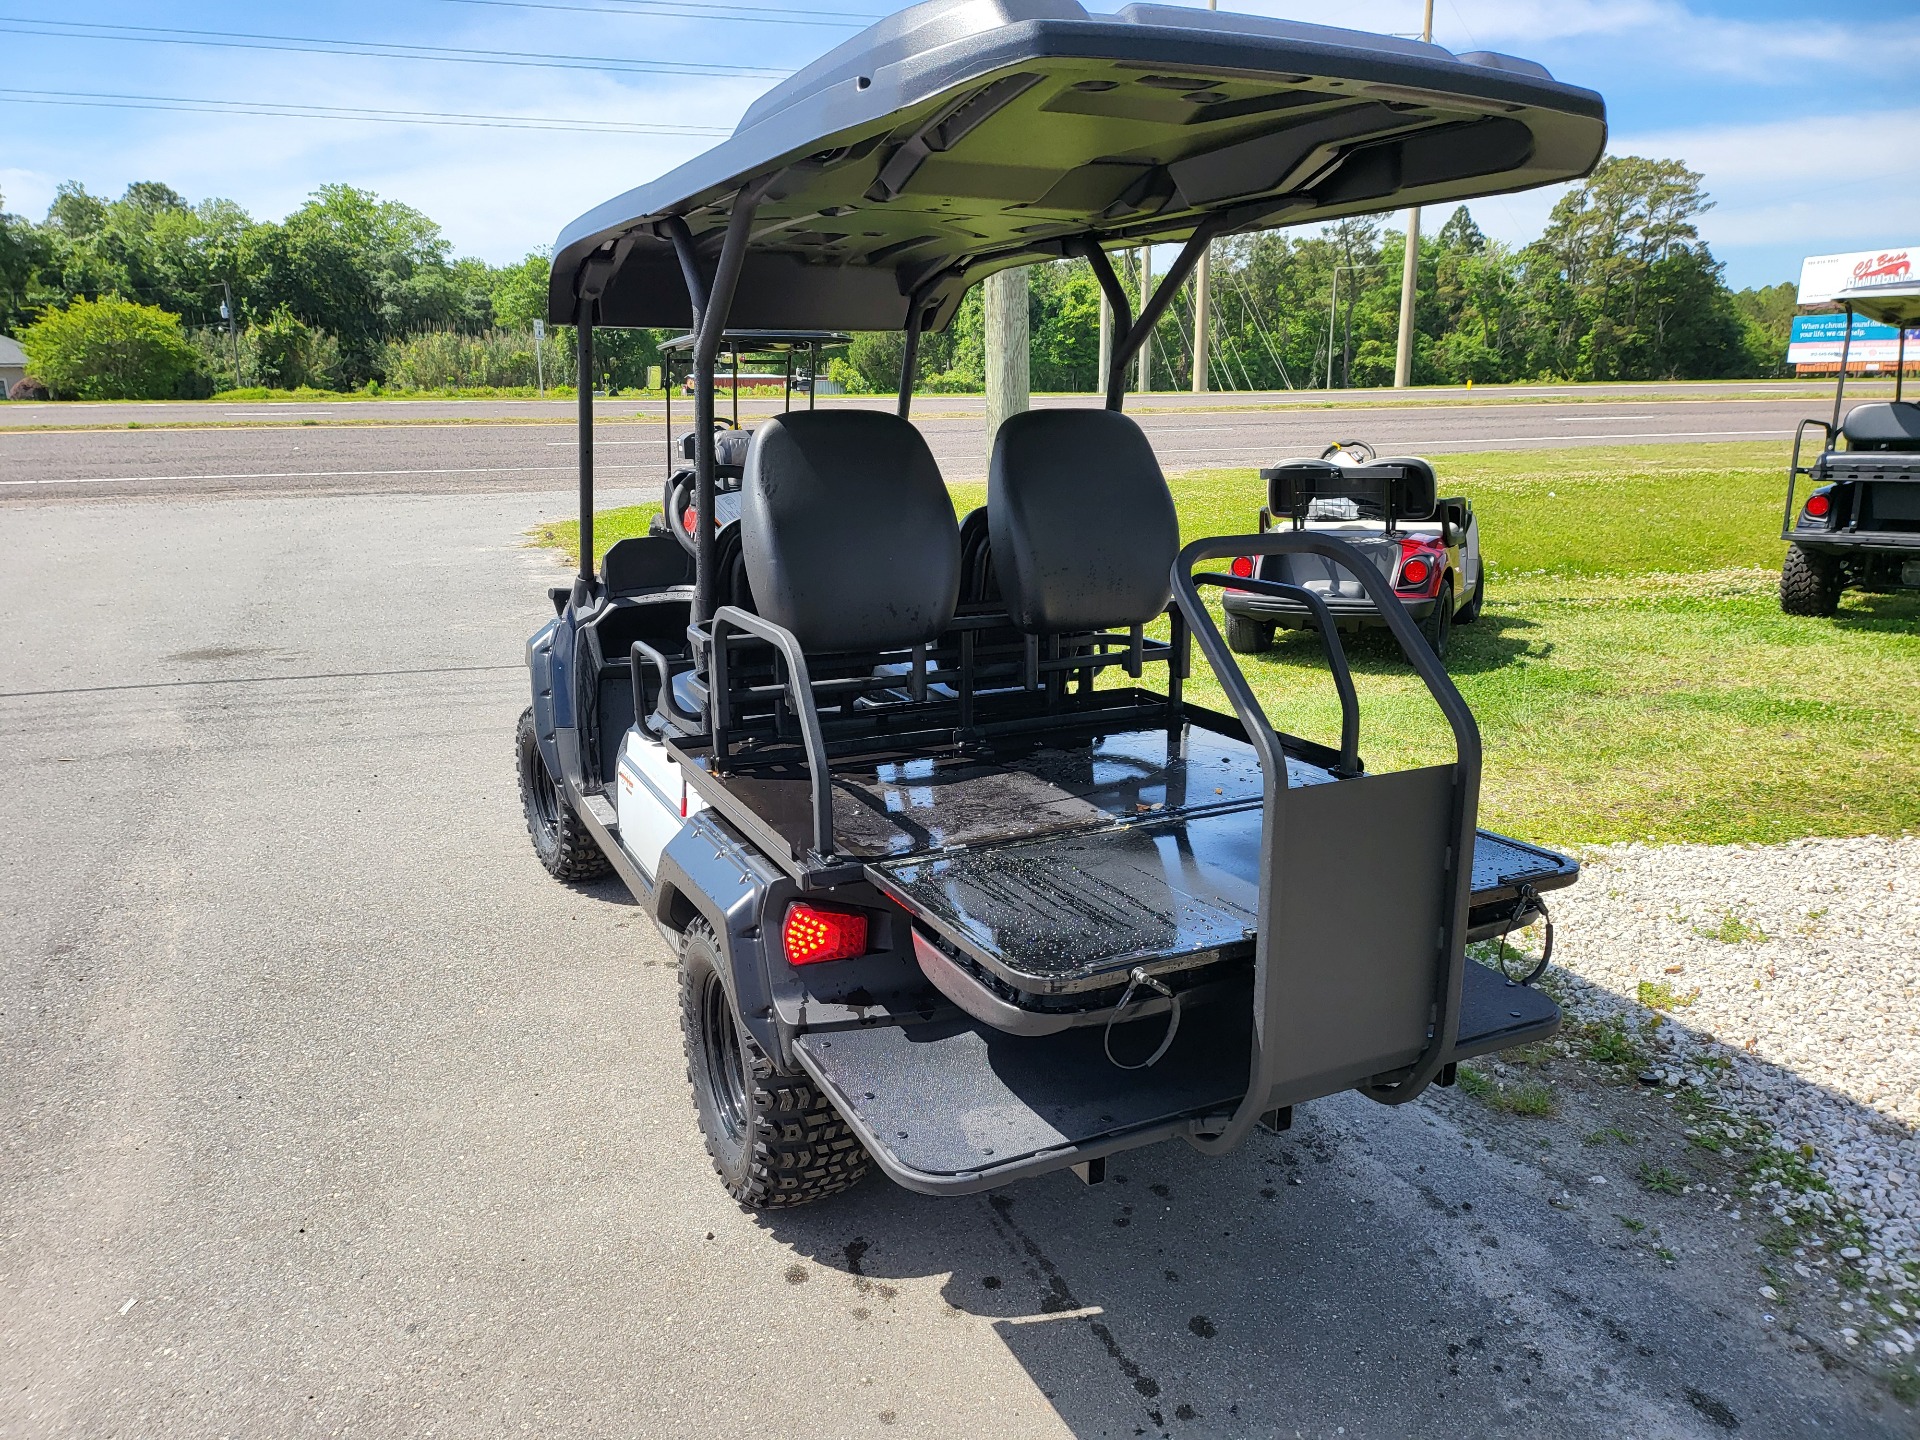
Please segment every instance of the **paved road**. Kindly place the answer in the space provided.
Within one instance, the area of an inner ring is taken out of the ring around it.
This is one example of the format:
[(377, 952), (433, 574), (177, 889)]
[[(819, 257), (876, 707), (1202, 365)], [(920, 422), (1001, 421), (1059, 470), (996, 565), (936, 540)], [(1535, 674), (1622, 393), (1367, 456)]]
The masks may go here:
[(707, 1170), (682, 1078), (671, 955), (618, 889), (558, 887), (533, 862), (518, 815), (508, 740), (525, 695), (518, 650), (557, 570), (518, 535), (562, 507), (553, 496), (492, 494), (31, 505), (0, 510), (0, 741), (10, 765), (0, 807), (0, 1428), (7, 1436), (1043, 1436), (1492, 1435), (1575, 1437), (1878, 1436), (1897, 1426), (1760, 1328), (1748, 1292), (1738, 1302), (1627, 1252), (1603, 1201), (1551, 1208), (1559, 1182), (1485, 1151), (1428, 1102), (1393, 1111), (1350, 1099), (1310, 1107), (1289, 1137), (1260, 1136), (1222, 1162), (1168, 1146), (1130, 1157), (1096, 1190), (1059, 1175), (962, 1202), (915, 1198), (876, 1179), (838, 1203), (766, 1221), (733, 1208)]
[[(574, 417), (572, 400), (385, 400), (356, 401), (9, 403), (0, 406), (0, 428), (200, 424), (299, 424), (311, 420), (333, 423), (413, 423), (483, 419), (567, 423)], [(1474, 400), (1532, 404), (1547, 399), (1594, 404), (1675, 400), (1738, 400), (1766, 396), (1831, 397), (1831, 382), (1816, 379), (1722, 382), (1643, 382), (1486, 386), (1467, 391), (1457, 387), (1421, 387), (1402, 393), (1379, 389), (1192, 393), (1163, 391), (1129, 398), (1130, 409), (1321, 408), (1328, 406), (1424, 405)], [(658, 396), (627, 394), (599, 402), (604, 414), (661, 416), (665, 408)], [(980, 414), (985, 407), (982, 397), (922, 395), (915, 407), (926, 412)], [(1854, 379), (1848, 393), (1863, 397), (1892, 394), (1890, 381)], [(742, 418), (774, 411), (779, 404), (748, 397), (741, 402)], [(891, 407), (891, 397), (839, 397), (823, 403)], [(1035, 402), (1043, 406), (1086, 403), (1086, 397), (1042, 396)], [(690, 404), (675, 400), (675, 414), (690, 415)]]
[[(571, 426), (559, 422), (384, 425), (329, 424), (317, 421), (293, 426), (0, 432), (0, 503), (82, 497), (367, 493), (385, 494), (566, 489), (573, 483), (576, 441)], [(1292, 454), (1316, 453), (1331, 440), (1362, 436), (1383, 450), (1437, 455), (1482, 449), (1547, 448), (1674, 441), (1783, 440), (1815, 406), (1798, 398), (1717, 396), (1642, 403), (1542, 400), (1526, 404), (1483, 404), (1460, 399), (1412, 406), (1355, 402), (1332, 409), (1294, 406), (1259, 410), (1143, 413), (1140, 418), (1168, 471), (1258, 466)], [(596, 468), (605, 483), (653, 487), (664, 473), (667, 428), (629, 406), (613, 404), (596, 437)], [(943, 398), (925, 401), (917, 418), (949, 480), (983, 477), (988, 462), (980, 415), (954, 410)]]

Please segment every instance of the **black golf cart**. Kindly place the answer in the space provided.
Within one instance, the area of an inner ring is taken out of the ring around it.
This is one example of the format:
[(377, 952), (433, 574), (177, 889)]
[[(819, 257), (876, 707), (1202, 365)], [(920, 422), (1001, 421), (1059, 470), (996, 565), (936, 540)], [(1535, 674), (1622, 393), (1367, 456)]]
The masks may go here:
[[(804, 1203), (844, 1188), (872, 1163), (914, 1190), (958, 1194), (1069, 1166), (1093, 1181), (1111, 1153), (1174, 1137), (1219, 1154), (1304, 1101), (1350, 1089), (1396, 1105), (1451, 1079), (1459, 1060), (1547, 1036), (1560, 1019), (1550, 999), (1466, 958), (1465, 945), (1541, 915), (1541, 893), (1575, 879), (1574, 861), (1475, 829), (1482, 748), (1472, 716), (1378, 572), (1342, 540), (1305, 530), (1181, 541), (1171, 493), (1143, 432), (1119, 411), (1128, 367), (1210, 240), (1228, 232), (1510, 191), (1585, 174), (1605, 141), (1603, 102), (1521, 60), (1255, 17), (1144, 5), (1092, 18), (1071, 0), (935, 0), (885, 19), (768, 93), (715, 151), (580, 218), (556, 244), (548, 314), (577, 324), (585, 373), (596, 327), (695, 323), (694, 546), (667, 535), (621, 540), (594, 569), (591, 395), (579, 401), (581, 568), (527, 648), (533, 700), (519, 727), (520, 774), (536, 853), (563, 880), (615, 870), (678, 947), (688, 1072), (705, 1141), (730, 1192), (752, 1206)], [(995, 437), (986, 506), (959, 520), (930, 450), (908, 417), (918, 336), (950, 321), (966, 289), (999, 268), (1081, 255), (1111, 300), (1116, 331), (1104, 405), (1015, 415)], [(1210, 568), (1223, 556), (1326, 556), (1360, 577), (1451, 729), (1450, 762), (1384, 774), (1364, 766), (1359, 705), (1332, 617), (1312, 590), (1271, 582), (1314, 612), (1344, 716), (1333, 744), (1275, 732), (1222, 640), (1203, 592), (1248, 582)], [(714, 368), (728, 326), (903, 330), (906, 354), (896, 414), (838, 406), (762, 420), (741, 457), (739, 518), (719, 527)], [(1180, 255), (1136, 317), (1106, 252), (1178, 240)], [(1216, 712), (1184, 695), (1196, 642), (1232, 705)]]
[[(1454, 624), (1473, 624), (1482, 612), (1486, 585), (1477, 520), (1469, 500), (1440, 496), (1432, 464), (1418, 457), (1380, 457), (1365, 441), (1349, 440), (1331, 445), (1316, 459), (1290, 460), (1260, 471), (1268, 497), (1258, 516), (1261, 534), (1283, 519), (1295, 531), (1322, 533), (1346, 541), (1377, 569), (1436, 656), (1444, 660)], [(1338, 563), (1310, 553), (1235, 557), (1230, 567), (1234, 576), (1284, 582), (1317, 593), (1341, 630), (1384, 628), (1388, 622), (1359, 580)], [(1275, 629), (1313, 629), (1317, 614), (1293, 596), (1232, 587), (1222, 594), (1228, 646), (1238, 653), (1261, 653), (1271, 647)]]
[[(1920, 285), (1897, 276), (1898, 284), (1856, 286), (1833, 297), (1844, 306), (1847, 323), (1831, 420), (1802, 420), (1795, 433), (1782, 535), (1789, 542), (1779, 587), (1781, 609), (1789, 615), (1833, 616), (1846, 588), (1881, 591), (1920, 586), (1920, 405), (1903, 398), (1907, 332), (1920, 324)], [(1842, 414), (1855, 313), (1899, 327), (1894, 400), (1857, 404)], [(1810, 428), (1823, 432), (1820, 454), (1809, 464), (1802, 464), (1803, 443)], [(1811, 489), (1796, 506), (1796, 483), (1805, 476)]]

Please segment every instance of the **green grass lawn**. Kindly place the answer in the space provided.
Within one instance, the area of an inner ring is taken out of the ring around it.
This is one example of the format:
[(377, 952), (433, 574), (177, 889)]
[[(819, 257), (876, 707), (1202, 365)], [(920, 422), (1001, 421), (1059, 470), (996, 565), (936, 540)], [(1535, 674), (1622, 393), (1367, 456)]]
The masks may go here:
[[(1785, 445), (1700, 444), (1458, 455), (1440, 460), (1443, 493), (1468, 495), (1476, 507), (1491, 571), (1488, 611), (1476, 625), (1456, 628), (1448, 669), (1478, 719), (1486, 745), (1481, 823), (1549, 844), (1574, 845), (1627, 839), (1754, 841), (1920, 830), (1920, 594), (1848, 597), (1835, 620), (1784, 617), (1775, 600)], [(1372, 631), (1347, 641), (1362, 704), (1362, 754), (1376, 772), (1449, 755), (1445, 726), (1390, 640)], [(1278, 728), (1333, 742), (1339, 715), (1316, 637), (1283, 633), (1270, 653), (1241, 662)], [(1172, 483), (1186, 537), (1253, 530), (1262, 488), (1251, 471), (1216, 471), (1177, 476)], [(603, 512), (596, 518), (596, 550), (645, 529), (656, 505)], [(578, 527), (568, 521), (536, 530), (534, 542), (576, 553)], [(1224, 704), (1201, 660), (1189, 693), (1203, 703)], [(984, 484), (952, 487), (961, 512), (984, 501)]]

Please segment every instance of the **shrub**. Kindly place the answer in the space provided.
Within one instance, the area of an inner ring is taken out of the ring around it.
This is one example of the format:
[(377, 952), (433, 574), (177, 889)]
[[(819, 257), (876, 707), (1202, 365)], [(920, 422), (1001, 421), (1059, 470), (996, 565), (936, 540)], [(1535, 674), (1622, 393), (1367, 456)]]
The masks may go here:
[(8, 392), (8, 398), (12, 400), (47, 400), (51, 398), (48, 387), (36, 377), (29, 376), (13, 383)]
[(253, 383), (279, 389), (332, 388), (340, 367), (340, 345), (331, 335), (298, 319), (285, 305), (276, 308), (265, 321), (250, 326), (246, 332), (247, 352), (242, 355), (242, 367)]
[(161, 399), (173, 397), (189, 387), (197, 372), (196, 355), (182, 336), (177, 315), (109, 295), (97, 301), (78, 299), (62, 310), (50, 311), (19, 335), (34, 373), (56, 399)]
[[(476, 335), (450, 331), (426, 331), (390, 340), (383, 345), (378, 364), (387, 388), (405, 390), (534, 387), (538, 376), (532, 334), (496, 331)], [(573, 348), (550, 333), (542, 350), (546, 384), (551, 388), (573, 384), (574, 358)]]

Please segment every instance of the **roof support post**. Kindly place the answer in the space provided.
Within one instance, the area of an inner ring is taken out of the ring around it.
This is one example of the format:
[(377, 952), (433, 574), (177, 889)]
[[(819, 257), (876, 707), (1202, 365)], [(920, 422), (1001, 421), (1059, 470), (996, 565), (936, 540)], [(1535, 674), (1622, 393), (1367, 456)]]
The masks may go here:
[(576, 319), (576, 379), (578, 452), (577, 461), (579, 516), (579, 565), (573, 593), (576, 605), (585, 604), (591, 596), (594, 576), (593, 505), (594, 501), (592, 379), (594, 301), (583, 295), (579, 301)]
[(673, 246), (688, 292), (691, 310), (690, 332), (698, 335), (708, 303), (708, 286), (699, 266), (690, 230), (684, 218), (678, 215), (671, 215), (662, 223), (661, 228)]
[(765, 181), (744, 186), (735, 197), (711, 286), (701, 313), (693, 355), (693, 377), (695, 389), (696, 591), (693, 622), (696, 626), (711, 620), (716, 607), (715, 538), (713, 526), (715, 462), (715, 367), (733, 297), (744, 263), (752, 220), (765, 188)]
[(1216, 212), (1200, 222), (1148, 299), (1144, 299), (1141, 311), (1127, 334), (1116, 343), (1114, 361), (1116, 372), (1123, 372), (1126, 362), (1145, 347), (1155, 326), (1216, 234), (1227, 225), (1228, 216)]
[(910, 300), (906, 328), (904, 334), (904, 345), (897, 402), (897, 415), (903, 419), (908, 419), (917, 375), (917, 356), (922, 330), (923, 310), (917, 295)]
[(1101, 382), (1104, 389), (1106, 410), (1122, 410), (1126, 361), (1126, 342), (1131, 326), (1131, 308), (1129, 299), (1105, 252), (1094, 237), (1086, 237), (1080, 248), (1101, 288), (1111, 315), (1109, 342), (1102, 357), (1107, 363)]
[(1850, 356), (1851, 335), (1854, 311), (1850, 302), (1844, 305), (1846, 323), (1840, 360), (1838, 378), (1832, 416), (1832, 430), (1837, 433), (1841, 424), (1843, 399)]

